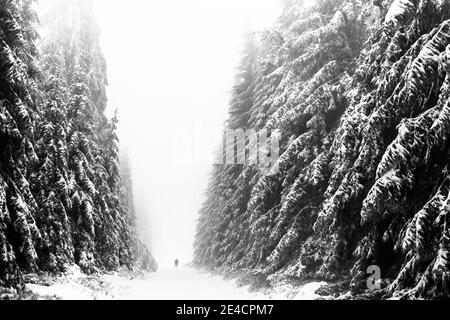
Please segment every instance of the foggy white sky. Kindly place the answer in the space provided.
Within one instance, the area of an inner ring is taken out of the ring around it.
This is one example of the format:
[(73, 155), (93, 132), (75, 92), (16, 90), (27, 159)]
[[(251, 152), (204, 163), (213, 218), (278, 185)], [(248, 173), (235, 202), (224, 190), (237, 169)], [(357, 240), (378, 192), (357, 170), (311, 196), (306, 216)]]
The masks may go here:
[(259, 30), (273, 23), (279, 13), (278, 0), (130, 0), (126, 1), (110, 0), (96, 0), (96, 12), (98, 23), (102, 30), (101, 44), (107, 60), (109, 81), (108, 96), (110, 109), (119, 108), (121, 144), (126, 145), (132, 162), (136, 205), (139, 215), (146, 215), (149, 221), (152, 251), (160, 264), (172, 263), (176, 256), (184, 263), (191, 261), (197, 214), (203, 200), (202, 195), (206, 188), (212, 161), (201, 161), (205, 155), (212, 160), (213, 151), (220, 139), (235, 68), (240, 57), (242, 34), (250, 26)]

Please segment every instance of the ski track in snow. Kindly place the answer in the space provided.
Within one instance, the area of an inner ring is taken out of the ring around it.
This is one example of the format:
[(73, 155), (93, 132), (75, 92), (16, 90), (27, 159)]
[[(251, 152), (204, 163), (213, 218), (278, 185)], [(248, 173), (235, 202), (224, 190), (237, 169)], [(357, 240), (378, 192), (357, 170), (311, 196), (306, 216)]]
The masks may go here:
[[(287, 289), (276, 290), (267, 295), (261, 292), (250, 292), (248, 286), (238, 287), (235, 280), (225, 280), (220, 276), (215, 275), (189, 268), (181, 268), (177, 269), (163, 269), (154, 273), (147, 273), (144, 278), (128, 279), (117, 274), (100, 276), (107, 285), (107, 290), (100, 290), (96, 291), (81, 284), (79, 280), (84, 275), (76, 272), (62, 281), (58, 280), (53, 286), (44, 286), (32, 284), (27, 284), (28, 289), (41, 296), (54, 297), (65, 300), (90, 300), (94, 299), (101, 300), (205, 300), (254, 300), (287, 299), (288, 293)], [(297, 299), (314, 299), (318, 297), (313, 292), (325, 283), (313, 282), (296, 289), (296, 293), (290, 298)], [(292, 295), (292, 291), (288, 292)]]

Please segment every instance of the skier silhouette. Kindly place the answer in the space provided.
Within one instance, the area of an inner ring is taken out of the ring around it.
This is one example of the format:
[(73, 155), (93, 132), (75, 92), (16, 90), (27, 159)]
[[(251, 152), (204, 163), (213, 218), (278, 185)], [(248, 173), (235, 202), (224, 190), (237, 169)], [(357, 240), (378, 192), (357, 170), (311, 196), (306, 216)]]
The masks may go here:
[(176, 258), (174, 263), (176, 268), (178, 268), (179, 262), (178, 258), (177, 260)]

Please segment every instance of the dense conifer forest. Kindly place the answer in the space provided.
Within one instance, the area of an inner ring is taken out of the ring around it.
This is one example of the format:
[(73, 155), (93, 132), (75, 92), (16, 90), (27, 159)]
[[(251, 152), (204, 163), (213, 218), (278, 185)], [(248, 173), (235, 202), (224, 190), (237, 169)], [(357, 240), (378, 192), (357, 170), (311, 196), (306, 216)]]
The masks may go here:
[[(37, 18), (34, 0), (0, 0), (0, 287), (21, 286), (23, 274), (38, 271), (59, 272), (68, 265), (77, 264), (86, 273), (115, 270), (121, 267), (133, 267), (137, 261), (149, 270), (155, 267), (153, 258), (136, 237), (133, 206), (130, 202), (130, 178), (121, 180), (120, 173), (118, 141), (116, 133), (117, 118), (109, 119), (104, 115), (107, 102), (105, 87), (107, 83), (106, 63), (99, 46), (99, 31), (94, 20), (92, 3), (82, 0), (57, 0), (46, 14)], [(58, 10), (58, 16), (51, 13)]]
[(255, 165), (215, 165), (200, 217), (195, 246), (195, 263), (217, 271), (245, 271), (273, 284), (282, 279), (316, 279), (338, 284), (355, 294), (364, 294), (370, 265), (381, 269), (380, 287), (371, 294), (378, 297), (429, 298), (449, 298), (450, 202), (449, 150), (450, 115), (450, 0), (390, 0), (380, 1), (344, 0), (318, 0), (312, 8), (302, 7), (302, 1), (286, 0), (283, 4), (283, 13), (275, 27), (265, 32), (247, 36), (246, 45), (230, 103), (229, 117), (225, 129), (266, 129), (281, 136), (281, 155), (278, 162), (279, 173), (265, 176)]
[[(329, 297), (362, 298), (450, 299), (450, 0), (315, 0), (313, 6), (302, 0), (281, 0), (282, 12), (275, 25), (265, 31), (245, 33), (242, 55), (232, 91), (224, 133), (234, 130), (265, 131), (280, 139), (280, 157), (268, 169), (257, 165), (248, 157), (245, 164), (217, 164), (213, 168), (204, 204), (200, 210), (194, 247), (194, 264), (215, 273), (237, 274), (260, 285), (276, 287), (280, 283), (304, 284), (309, 281), (328, 282), (318, 291)], [(86, 275), (135, 268), (156, 271), (157, 264), (149, 251), (139, 239), (136, 223), (130, 160), (118, 143), (118, 116), (107, 117), (107, 64), (100, 47), (100, 30), (95, 20), (93, 2), (88, 0), (56, 0), (37, 16), (37, 0), (0, 0), (0, 288), (24, 288), (26, 275), (57, 274), (76, 264)]]

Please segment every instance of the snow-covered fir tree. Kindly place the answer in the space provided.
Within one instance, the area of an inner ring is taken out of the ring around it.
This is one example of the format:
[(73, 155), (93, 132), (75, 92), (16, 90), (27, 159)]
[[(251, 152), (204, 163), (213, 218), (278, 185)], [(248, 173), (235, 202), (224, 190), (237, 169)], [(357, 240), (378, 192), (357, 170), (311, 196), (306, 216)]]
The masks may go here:
[[(116, 118), (109, 120), (104, 113), (106, 106), (106, 63), (99, 46), (99, 30), (94, 21), (92, 2), (81, 0), (69, 0), (55, 1), (47, 14), (37, 19), (32, 0), (0, 0), (0, 286), (16, 286), (21, 284), (21, 273), (31, 271), (60, 271), (70, 264), (77, 264), (86, 272), (115, 270), (121, 266), (132, 268), (140, 254), (147, 256), (151, 269), (155, 266), (152, 256), (137, 242), (134, 220), (134, 212), (120, 177)], [(45, 31), (42, 38), (38, 38), (37, 26)]]
[(195, 255), (196, 263), (216, 269), (249, 271), (271, 282), (284, 278), (313, 279), (341, 282), (356, 295), (366, 292), (367, 268), (372, 265), (379, 266), (382, 272), (382, 287), (373, 294), (382, 297), (399, 296), (407, 298), (449, 298), (449, 285), (449, 152), (450, 2), (446, 0), (390, 0), (382, 1), (342, 0), (319, 0), (312, 8), (305, 8), (301, 1), (284, 1), (282, 15), (275, 27), (257, 35), (257, 53), (247, 78), (238, 77), (230, 107), (230, 118), (227, 129), (235, 126), (281, 132), (281, 155), (277, 164), (281, 172), (272, 176), (263, 175), (252, 165), (222, 165), (215, 168), (199, 219)]

